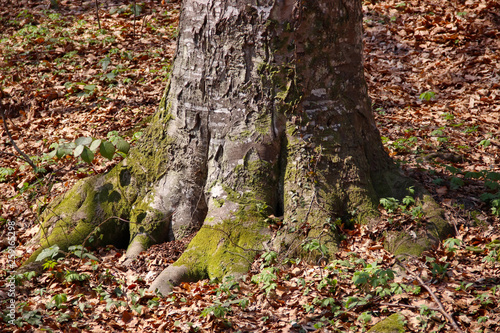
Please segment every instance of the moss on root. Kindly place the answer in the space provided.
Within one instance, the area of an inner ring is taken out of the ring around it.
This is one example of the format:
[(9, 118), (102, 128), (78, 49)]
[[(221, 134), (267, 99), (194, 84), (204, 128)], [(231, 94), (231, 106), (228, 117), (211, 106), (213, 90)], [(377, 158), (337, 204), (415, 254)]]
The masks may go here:
[(371, 333), (404, 333), (405, 331), (404, 320), (404, 316), (399, 314), (395, 313), (373, 326), (368, 332)]
[[(130, 240), (130, 235), (134, 236), (138, 233), (153, 235), (160, 230), (169, 230), (164, 227), (165, 217), (157, 211), (147, 206), (151, 202), (143, 199), (154, 195), (152, 185), (165, 173), (169, 147), (174, 141), (165, 134), (165, 129), (170, 118), (168, 109), (164, 105), (153, 117), (151, 126), (147, 129), (143, 139), (138, 146), (131, 150), (130, 156), (104, 175), (97, 175), (77, 182), (71, 190), (54, 201), (41, 217), (43, 221), (40, 235), (31, 241), (40, 243), (41, 247), (31, 255), (27, 262), (32, 262), (44, 248), (57, 244), (61, 250), (65, 250), (72, 245), (100, 246), (110, 244), (120, 247), (126, 247)], [(130, 229), (130, 224), (124, 221), (130, 219), (136, 224)], [(144, 241), (146, 248), (155, 241)], [(160, 231), (159, 241), (163, 241), (163, 235)], [(150, 142), (157, 142), (153, 146)], [(147, 238), (151, 240), (155, 236)]]
[[(27, 262), (32, 262), (44, 248), (57, 244), (64, 252), (69, 246), (83, 244), (87, 246), (97, 246), (111, 244), (122, 247), (128, 242), (128, 225), (113, 217), (127, 219), (131, 208), (130, 203), (136, 199), (136, 194), (124, 191), (124, 176), (120, 165), (105, 176), (96, 176), (80, 181), (68, 192), (54, 203), (43, 216), (42, 230), (40, 236), (35, 239), (42, 246), (33, 253)], [(99, 230), (92, 235), (98, 226)]]
[(197, 280), (205, 278), (221, 278), (227, 275), (243, 275), (248, 271), (257, 253), (263, 249), (263, 242), (267, 241), (270, 237), (265, 224), (262, 220), (262, 216), (257, 213), (248, 213), (246, 217), (238, 217), (231, 219), (227, 219), (218, 224), (211, 226), (206, 225), (201, 228), (191, 242), (186, 250), (174, 265), (177, 266), (186, 266), (188, 269), (187, 280)]

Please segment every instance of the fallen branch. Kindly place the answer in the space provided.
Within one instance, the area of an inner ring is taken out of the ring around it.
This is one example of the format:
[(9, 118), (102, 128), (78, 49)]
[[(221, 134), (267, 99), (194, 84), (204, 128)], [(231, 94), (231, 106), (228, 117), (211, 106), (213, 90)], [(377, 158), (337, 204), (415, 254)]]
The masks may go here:
[[(378, 304), (382, 306), (395, 307), (402, 307), (407, 308), (420, 310), (422, 308), (419, 306), (405, 304), (391, 303), (380, 303)], [(433, 311), (437, 311), (441, 312), (440, 308), (428, 307), (428, 309)]]
[(98, 0), (95, 0), (96, 14), (97, 19), (98, 23), (99, 30), (101, 30), (101, 26), (99, 14), (99, 5)]
[(419, 282), (421, 286), (425, 288), (430, 294), (439, 308), (438, 310), (442, 313), (452, 326), (455, 330), (456, 332), (461, 333), (465, 333), (460, 328), (451, 315), (448, 314), (444, 308), (444, 307), (438, 298), (429, 286), (416, 274), (412, 272), (401, 262), (397, 259), (396, 258), (396, 262), (408, 273), (412, 276)]
[[(33, 169), (35, 173), (37, 172), (37, 168), (35, 164), (32, 161), (17, 145), (11, 135), (7, 125), (5, 114), (5, 110), (1, 109), (3, 110), (0, 111), (5, 131), (11, 143), (15, 149), (22, 157), (21, 159), (23, 160), (30, 165)], [(10, 154), (8, 153), (3, 153), (6, 154)]]

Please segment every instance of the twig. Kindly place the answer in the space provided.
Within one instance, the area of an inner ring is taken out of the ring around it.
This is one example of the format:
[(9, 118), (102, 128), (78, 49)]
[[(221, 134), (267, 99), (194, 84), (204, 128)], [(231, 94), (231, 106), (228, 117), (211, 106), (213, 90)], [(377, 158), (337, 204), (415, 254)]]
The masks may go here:
[[(4, 128), (8, 136), (11, 143), (14, 147), (17, 152), (23, 157), (22, 159), (26, 162), (32, 167), (34, 172), (36, 173), (37, 169), (36, 165), (32, 162), (30, 158), (19, 148), (13, 139), (11, 135), (6, 122), (5, 111), (6, 110), (2, 110), (0, 111), (3, 122)], [(9, 153), (5, 153), (3, 154), (7, 154)]]
[(250, 266), (252, 265), (252, 262), (241, 254), (235, 252), (227, 251), (230, 254), (236, 255), (241, 257), (242, 258), (247, 261)]
[(8, 152), (0, 151), (0, 154), (4, 154), (5, 155), (14, 157), (28, 163), (30, 162), (27, 161), (21, 156), (16, 155)]
[[(382, 306), (395, 307), (403, 307), (413, 309), (421, 309), (421, 307), (419, 306), (405, 304), (389, 303), (380, 303), (378, 304)], [(441, 312), (441, 310), (437, 308), (432, 307), (428, 307), (428, 309), (433, 311), (437, 311)]]
[(135, 39), (136, 31), (136, 19), (137, 9), (136, 0), (134, 0), (134, 5), (133, 12), (134, 16), (133, 23), (133, 39)]
[(97, 19), (98, 23), (99, 30), (101, 30), (101, 27), (99, 15), (99, 9), (98, 0), (95, 0), (96, 12)]
[(429, 286), (426, 284), (424, 282), (418, 275), (412, 272), (400, 261), (396, 258), (396, 262), (407, 272), (411, 275), (416, 278), (416, 279), (420, 284), (423, 287), (428, 291), (438, 306), (439, 308), (439, 313), (440, 311), (450, 323), (457, 333), (464, 333), (460, 328), (451, 315), (448, 314), (444, 308), (444, 307), (438, 298)]

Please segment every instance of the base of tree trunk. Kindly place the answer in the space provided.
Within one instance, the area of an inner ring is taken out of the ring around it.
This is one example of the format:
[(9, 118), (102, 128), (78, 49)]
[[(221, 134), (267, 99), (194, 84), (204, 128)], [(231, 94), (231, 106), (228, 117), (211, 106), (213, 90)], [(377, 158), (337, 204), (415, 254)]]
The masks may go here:
[[(129, 157), (108, 173), (82, 181), (44, 212), (41, 236), (37, 240), (43, 249), (57, 243), (63, 251), (72, 245), (99, 246), (109, 244), (128, 246), (127, 257), (132, 258), (153, 244), (181, 238), (195, 230), (199, 230), (182, 256), (162, 273), (151, 287), (167, 294), (173, 285), (183, 281), (246, 274), (256, 255), (272, 249), (284, 257), (303, 256), (303, 243), (312, 240), (322, 245), (320, 249), (307, 254), (311, 260), (326, 259), (338, 249), (338, 236), (334, 221), (353, 220), (357, 223), (376, 223), (380, 198), (393, 197), (402, 200), (409, 186), (415, 186), (428, 219), (414, 235), (387, 234), (387, 247), (398, 254), (417, 255), (450, 233), (450, 229), (437, 206), (428, 194), (396, 169), (384, 150), (375, 123), (364, 77), (361, 2), (355, 1), (208, 1), (184, 0), (181, 13), (177, 52), (168, 86), (158, 109), (138, 146), (131, 149)], [(30, 261), (37, 259), (40, 249), (31, 256)], [(275, 234), (271, 228), (278, 224), (282, 225)]]

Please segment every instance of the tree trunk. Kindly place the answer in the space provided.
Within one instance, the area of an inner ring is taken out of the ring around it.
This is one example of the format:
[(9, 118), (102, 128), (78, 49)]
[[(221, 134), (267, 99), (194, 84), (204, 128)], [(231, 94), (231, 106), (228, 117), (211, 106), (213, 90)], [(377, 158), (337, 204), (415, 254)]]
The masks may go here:
[[(244, 274), (259, 251), (271, 249), (290, 254), (298, 251), (304, 238), (316, 238), (332, 252), (337, 248), (337, 236), (332, 222), (338, 219), (353, 219), (363, 222), (376, 217), (379, 197), (402, 197), (411, 181), (401, 176), (384, 151), (374, 120), (363, 74), (362, 53), (362, 19), (361, 2), (357, 0), (278, 1), (274, 0), (185, 0), (182, 8), (177, 52), (169, 85), (145, 137), (123, 162), (109, 173), (80, 182), (46, 213), (41, 243), (44, 248), (57, 242), (62, 248), (81, 243), (100, 226), (96, 245), (131, 239), (127, 254), (131, 258), (152, 244), (179, 238), (195, 230), (199, 231), (181, 258), (162, 273), (152, 286), (165, 293), (173, 282)], [(432, 233), (437, 238), (447, 232), (447, 225), (439, 216), (439, 211), (431, 204), (435, 212)], [(281, 230), (274, 236), (269, 229), (270, 214), (284, 218)], [(105, 221), (112, 216), (131, 221), (126, 224), (115, 218)]]

